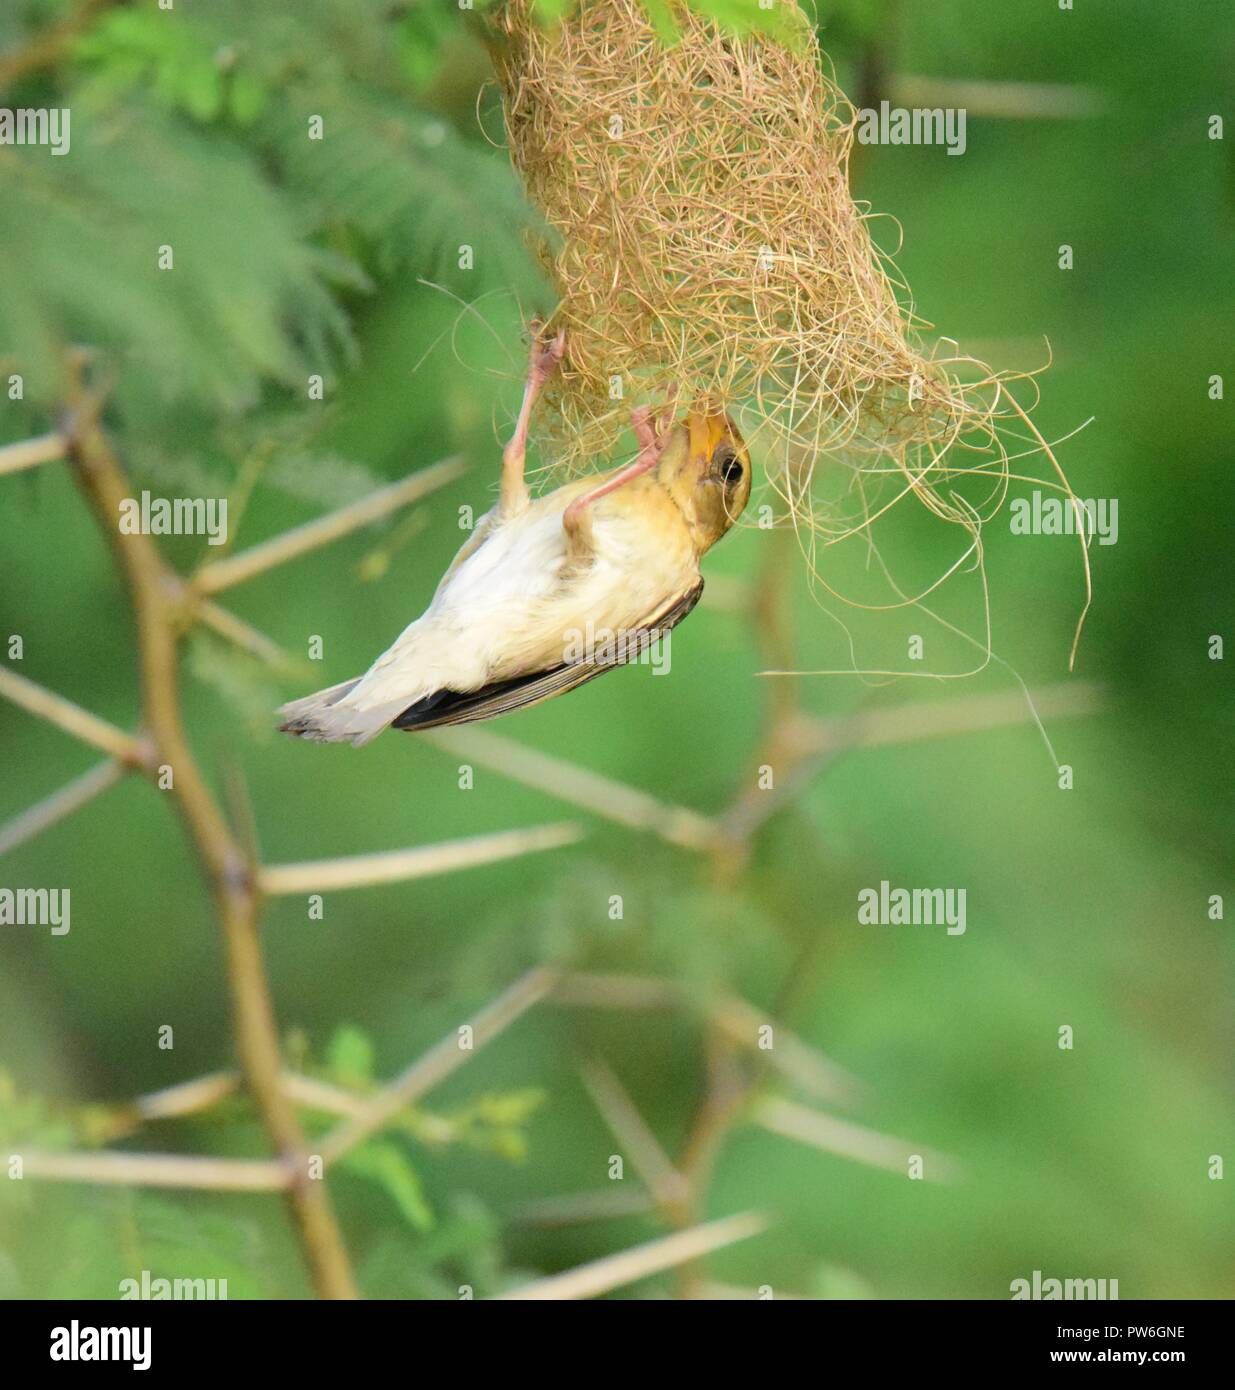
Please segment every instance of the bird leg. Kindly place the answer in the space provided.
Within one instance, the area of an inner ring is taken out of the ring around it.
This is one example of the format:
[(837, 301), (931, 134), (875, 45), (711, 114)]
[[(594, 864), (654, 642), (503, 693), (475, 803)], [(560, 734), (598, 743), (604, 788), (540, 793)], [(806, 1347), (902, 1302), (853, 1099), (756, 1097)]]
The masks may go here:
[(563, 516), (563, 526), (567, 533), (569, 553), (575, 560), (591, 553), (591, 519), (586, 510), (591, 504), (632, 480), (656, 467), (667, 442), (667, 430), (657, 429), (657, 416), (659, 412), (648, 406), (639, 406), (632, 413), (632, 426), (641, 450), (635, 461), (616, 472), (602, 483), (576, 498), (567, 507)]
[(529, 506), (530, 496), (524, 477), (524, 466), (531, 413), (538, 395), (552, 375), (564, 355), (566, 338), (564, 328), (547, 344), (540, 337), (540, 326), (538, 322), (534, 325), (528, 372), (521, 406), (514, 432), (503, 452), (499, 507), (499, 512), (503, 519), (517, 514)]

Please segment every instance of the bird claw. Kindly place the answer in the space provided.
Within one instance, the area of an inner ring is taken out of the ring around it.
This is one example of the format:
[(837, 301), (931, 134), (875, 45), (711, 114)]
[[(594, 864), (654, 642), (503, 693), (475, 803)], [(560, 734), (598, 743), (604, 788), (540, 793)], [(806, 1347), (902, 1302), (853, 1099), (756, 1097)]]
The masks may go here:
[(547, 341), (542, 336), (543, 324), (539, 319), (532, 322), (532, 343), (530, 354), (528, 381), (534, 390), (545, 385), (564, 357), (566, 344), (566, 331), (563, 327), (553, 338)]
[(632, 428), (640, 449), (639, 460), (647, 469), (657, 462), (668, 441), (668, 433), (672, 423), (674, 403), (670, 402), (657, 406), (642, 405), (633, 409), (631, 416)]
[(644, 405), (632, 409), (631, 421), (636, 440), (642, 450), (656, 447), (666, 432), (665, 418), (672, 413), (672, 405), (666, 404), (656, 407)]

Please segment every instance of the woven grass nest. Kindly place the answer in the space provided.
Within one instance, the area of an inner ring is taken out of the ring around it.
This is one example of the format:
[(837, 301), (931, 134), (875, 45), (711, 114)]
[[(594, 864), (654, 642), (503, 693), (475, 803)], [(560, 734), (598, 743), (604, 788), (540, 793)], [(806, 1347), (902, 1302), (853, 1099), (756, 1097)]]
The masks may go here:
[[(737, 37), (678, 3), (668, 5), (678, 35), (668, 42), (638, 0), (585, 0), (552, 26), (537, 22), (530, 0), (509, 0), (495, 15), (495, 52), (512, 158), (551, 233), (541, 252), (560, 299), (549, 326), (567, 328), (568, 361), (538, 410), (537, 434), (551, 477), (570, 476), (614, 454), (635, 404), (714, 402), (731, 411), (762, 464), (778, 516), (796, 526), (813, 571), (816, 548), (862, 530), (896, 498), (912, 492), (937, 516), (977, 533), (1004, 501), (1010, 476), (1002, 423), (1015, 417), (1055, 462), (1001, 377), (973, 359), (923, 349), (906, 290), (871, 236), (870, 217), (849, 194), (848, 163), (856, 114), (826, 72), (813, 29), (793, 0), (775, 0), (783, 38), (760, 32)], [(836, 488), (837, 467), (847, 469), (848, 484)]]

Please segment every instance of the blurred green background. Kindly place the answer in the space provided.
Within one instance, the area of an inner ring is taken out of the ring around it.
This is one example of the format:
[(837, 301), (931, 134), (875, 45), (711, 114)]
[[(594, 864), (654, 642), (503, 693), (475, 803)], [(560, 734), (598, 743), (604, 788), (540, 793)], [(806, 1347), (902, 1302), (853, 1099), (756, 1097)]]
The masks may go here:
[[(0, 386), (20, 370), (25, 400), (0, 399), (0, 446), (52, 426), (64, 344), (94, 343), (116, 378), (107, 424), (138, 489), (229, 498), (240, 549), (461, 449), (469, 473), (411, 510), (226, 594), (227, 605), (296, 654), (321, 635), (325, 659), (283, 678), (210, 637), (187, 641), (183, 697), (192, 743), (216, 784), (241, 771), (267, 862), (330, 857), (576, 818), (588, 831), (576, 847), (408, 884), (328, 895), (324, 920), (308, 920), (301, 898), (273, 901), (263, 931), (280, 1023), (302, 1068), (361, 1086), (396, 1072), (535, 963), (681, 982), (688, 1007), (651, 1013), (539, 1006), (468, 1063), (331, 1185), (362, 1289), (373, 1297), (478, 1297), (649, 1240), (667, 1228), (652, 1212), (550, 1223), (540, 1202), (583, 1194), (614, 1201), (608, 1157), (622, 1152), (580, 1079), (579, 1058), (603, 1057), (671, 1155), (697, 1130), (710, 1079), (744, 1088), (699, 1189), (702, 1216), (765, 1210), (769, 1231), (710, 1258), (702, 1286), (820, 1297), (1000, 1298), (1031, 1273), (1118, 1279), (1121, 1298), (1228, 1297), (1235, 1291), (1235, 1177), (1211, 1179), (1210, 1155), (1235, 1158), (1230, 920), (1210, 920), (1209, 897), (1231, 892), (1231, 661), (1209, 659), (1210, 634), (1231, 638), (1232, 405), (1209, 390), (1215, 374), (1232, 390), (1233, 14), (1226, 3), (1058, 7), (1043, 0), (819, 0), (819, 35), (853, 99), (893, 98), (900, 78), (1082, 86), (1094, 109), (1077, 119), (969, 114), (968, 149), (864, 148), (855, 192), (904, 228), (898, 263), (923, 317), (999, 368), (1051, 364), (1035, 418), (1058, 450), (1079, 495), (1119, 499), (1119, 543), (1092, 548), (1096, 597), (1073, 682), (1098, 692), (1094, 713), (1045, 721), (1076, 786), (1065, 792), (1031, 723), (972, 729), (974, 700), (1019, 698), (1014, 676), (997, 664), (969, 681), (802, 679), (792, 686), (809, 714), (831, 718), (955, 702), (959, 732), (850, 748), (838, 734), (823, 765), (755, 834), (749, 863), (720, 863), (586, 814), (477, 764), (473, 788), (459, 789), (460, 755), (394, 734), (361, 751), (311, 748), (273, 734), (270, 712), (281, 700), (356, 673), (420, 611), (460, 539), (458, 507), (487, 508), (522, 377), (524, 317), (553, 305), (520, 235), (529, 217), (503, 148), (487, 57), (472, 20), (449, 2), (93, 6), (22, 0), (0, 9), (0, 103), (72, 107), (72, 153), (0, 146)], [(232, 1063), (218, 934), (190, 848), (162, 795), (133, 779), (0, 861), (0, 885), (70, 887), (72, 933), (6, 926), (0, 936), (0, 1153), (72, 1140), (83, 1113)], [(744, 527), (706, 562), (712, 591), (674, 639), (672, 678), (629, 669), (489, 729), (710, 816), (751, 790), (773, 688), (740, 595), (763, 581), (771, 533)], [(303, 1296), (309, 1283), (277, 1199), (36, 1184), (0, 1189), (0, 1293), (112, 1297), (127, 1276), (227, 1277), (231, 1296)], [(131, 622), (111, 558), (63, 463), (0, 479), (0, 639), (24, 638), (19, 671), (127, 729), (138, 719)], [(952, 1181), (919, 1181), (767, 1132), (757, 1107), (770, 1094), (817, 1106), (756, 1054), (720, 1048), (700, 1019), (705, 1000), (745, 997), (861, 1080), (846, 1118), (955, 1161)], [(1062, 684), (1082, 586), (1074, 540), (1012, 536), (1002, 518), (985, 531), (995, 649), (1036, 692)], [(0, 820), (91, 767), (95, 755), (54, 729), (0, 703)], [(858, 925), (857, 891), (881, 882), (968, 888), (968, 931)], [(928, 670), (964, 671), (973, 657), (912, 614), (834, 608), (852, 633), (858, 666), (904, 665), (907, 637), (924, 632)], [(265, 1153), (257, 1123), (240, 1102), (207, 1117), (149, 1128), (129, 1146), (185, 1152)], [(940, 573), (959, 553), (956, 534), (905, 513), (876, 538), (907, 584)], [(851, 664), (845, 633), (821, 612), (798, 566), (790, 591), (795, 664), (811, 670)], [(979, 590), (962, 576), (939, 601), (950, 618), (980, 632)], [(842, 591), (861, 587), (866, 554), (842, 545), (819, 564)], [(184, 571), (213, 555), (199, 538), (175, 538), (168, 549)], [(70, 16), (46, 62), (22, 62), (36, 36)], [(620, 1292), (658, 1297), (682, 1288), (663, 1274)], [(325, 401), (306, 401), (306, 379), (325, 372)], [(175, 246), (175, 273), (154, 270), (161, 244)], [(326, 121), (319, 147), (303, 139), (313, 113)]]

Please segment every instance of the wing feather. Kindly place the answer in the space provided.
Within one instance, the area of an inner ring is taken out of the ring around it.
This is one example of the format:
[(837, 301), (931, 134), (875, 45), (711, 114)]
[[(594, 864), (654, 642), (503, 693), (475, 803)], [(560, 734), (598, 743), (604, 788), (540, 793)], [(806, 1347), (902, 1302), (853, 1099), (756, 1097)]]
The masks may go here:
[(531, 706), (567, 692), (616, 667), (636, 661), (660, 634), (678, 625), (696, 606), (704, 588), (702, 578), (692, 588), (672, 601), (658, 613), (651, 616), (613, 653), (599, 654), (506, 681), (496, 682), (469, 693), (441, 689), (409, 706), (393, 722), (392, 727), (412, 731), (478, 721)]

